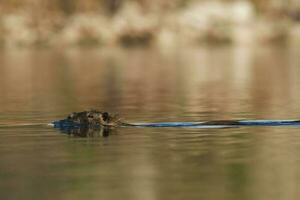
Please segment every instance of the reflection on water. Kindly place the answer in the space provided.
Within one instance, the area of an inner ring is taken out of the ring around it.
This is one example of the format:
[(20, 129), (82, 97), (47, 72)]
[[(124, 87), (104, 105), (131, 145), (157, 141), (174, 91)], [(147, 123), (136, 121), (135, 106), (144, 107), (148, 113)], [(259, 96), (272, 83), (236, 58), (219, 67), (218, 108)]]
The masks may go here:
[[(294, 199), (300, 195), (297, 186), (299, 185), (300, 129), (291, 127), (248, 127), (233, 129), (206, 129), (150, 128), (117, 128), (109, 131), (109, 137), (102, 137), (108, 133), (102, 130), (90, 133), (88, 129), (67, 135), (47, 126), (30, 126), (26, 127), (0, 127), (0, 191), (1, 199), (183, 199)], [(300, 70), (299, 49), (291, 47), (226, 47), (218, 48), (208, 47), (206, 48), (180, 49), (164, 51), (153, 49), (134, 49), (130, 50), (110, 49), (92, 49), (63, 51), (55, 50), (19, 50), (1, 51), (0, 56), (0, 124), (33, 123), (47, 123), (55, 119), (63, 118), (70, 112), (93, 108), (118, 113), (128, 121), (190, 121), (251, 118), (260, 119), (288, 119), (299, 118), (300, 106)], [(101, 137), (73, 137), (94, 134)]]
[(101, 126), (97, 127), (91, 127), (83, 126), (81, 127), (72, 128), (70, 127), (61, 127), (56, 129), (60, 130), (62, 134), (63, 133), (76, 137), (108, 137), (114, 128), (112, 127), (105, 127)]

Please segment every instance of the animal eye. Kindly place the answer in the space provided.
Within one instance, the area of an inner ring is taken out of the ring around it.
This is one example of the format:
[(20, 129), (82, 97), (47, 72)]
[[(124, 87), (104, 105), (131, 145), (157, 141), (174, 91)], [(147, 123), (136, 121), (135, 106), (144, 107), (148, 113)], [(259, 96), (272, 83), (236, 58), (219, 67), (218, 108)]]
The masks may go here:
[(107, 121), (109, 116), (110, 115), (106, 112), (105, 111), (102, 115), (104, 121)]

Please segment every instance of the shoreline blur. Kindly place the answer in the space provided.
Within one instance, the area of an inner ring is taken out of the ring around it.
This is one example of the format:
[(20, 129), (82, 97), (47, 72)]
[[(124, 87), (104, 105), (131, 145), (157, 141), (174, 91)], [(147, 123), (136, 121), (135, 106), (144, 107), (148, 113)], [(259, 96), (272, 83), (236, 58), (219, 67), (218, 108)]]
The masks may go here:
[(50, 2), (44, 1), (26, 0), (24, 1), (5, 1), (1, 3), (0, 11), (0, 47), (4, 48), (19, 47), (82, 47), (86, 46), (101, 47), (109, 47), (122, 46), (126, 47), (143, 46), (173, 47), (179, 45), (201, 45), (205, 44), (214, 45), (243, 44), (249, 45), (254, 43), (263, 44), (300, 44), (300, 3), (293, 1), (288, 2), (271, 0), (267, 1), (253, 0), (218, 1), (192, 0), (186, 1), (180, 0), (172, 1), (168, 0), (163, 2), (139, 0), (132, 1), (118, 0), (103, 0), (73, 1), (67, 0)]

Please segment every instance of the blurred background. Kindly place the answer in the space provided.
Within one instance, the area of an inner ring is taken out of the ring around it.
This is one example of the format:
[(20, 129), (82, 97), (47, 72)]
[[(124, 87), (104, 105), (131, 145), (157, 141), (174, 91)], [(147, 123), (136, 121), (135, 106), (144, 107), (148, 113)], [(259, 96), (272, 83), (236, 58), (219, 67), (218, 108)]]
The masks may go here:
[(2, 0), (0, 4), (0, 44), (5, 47), (26, 46), (112, 46), (143, 46), (156, 45), (164, 47), (169, 47), (175, 44), (201, 44), (205, 43), (214, 44), (223, 44), (244, 43), (249, 44), (254, 42), (265, 43), (292, 43), (299, 42), (300, 26), (300, 2), (296, 0), (170, 0), (80, 0)]
[(113, 129), (108, 137), (101, 137), (101, 133), (95, 133), (95, 137), (78, 137), (66, 134), (45, 125), (54, 120), (65, 118), (69, 113), (92, 108), (119, 114), (122, 119), (129, 122), (194, 121), (240, 119), (300, 119), (300, 36), (300, 0), (95, 0), (0, 0), (0, 199), (10, 200), (55, 199), (70, 200), (95, 199), (169, 200), (193, 199), (252, 200), (297, 200), (300, 195), (300, 127), (248, 127), (221, 129), (138, 128), (120, 127)]

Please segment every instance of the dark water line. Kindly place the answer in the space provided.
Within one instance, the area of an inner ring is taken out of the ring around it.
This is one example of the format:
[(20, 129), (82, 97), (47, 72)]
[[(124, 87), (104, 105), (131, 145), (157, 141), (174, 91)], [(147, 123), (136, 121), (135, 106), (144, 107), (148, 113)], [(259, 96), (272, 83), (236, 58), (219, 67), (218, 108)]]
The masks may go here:
[[(122, 124), (123, 127), (162, 127), (160, 128), (167, 127), (171, 127), (196, 128), (217, 128), (228, 127), (251, 126), (300, 126), (300, 120), (241, 120), (237, 121), (215, 121), (193, 122), (166, 122), (144, 123), (138, 123)], [(65, 120), (61, 120), (59, 121), (55, 121), (52, 123), (30, 123), (8, 124), (0, 124), (0, 128), (4, 128), (25, 127), (39, 127), (43, 126), (66, 127), (78, 126), (78, 124), (76, 124), (64, 121)]]
[[(166, 122), (144, 123), (121, 123), (120, 126), (125, 127), (161, 127), (159, 128), (167, 127), (171, 127), (194, 128), (224, 128), (229, 127), (252, 126), (299, 126), (300, 128), (300, 121), (298, 120), (236, 120), (222, 120), (220, 121), (214, 121), (192, 122)], [(78, 128), (84, 126), (84, 125), (76, 123), (72, 121), (68, 120), (59, 120), (49, 124), (50, 125), (54, 126), (56, 128)]]
[(221, 121), (215, 121), (195, 122), (168, 122), (148, 123), (134, 123), (130, 125), (132, 125), (142, 127), (182, 127), (201, 128), (212, 128), (229, 127), (250, 126), (300, 126), (300, 121), (298, 120), (247, 120), (229, 121), (223, 120)]

